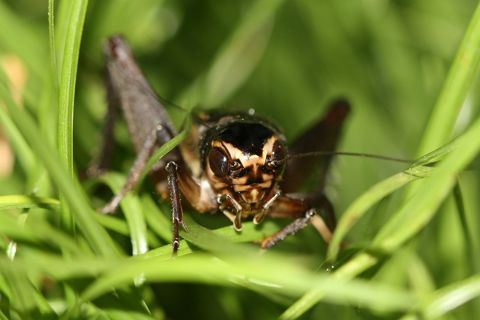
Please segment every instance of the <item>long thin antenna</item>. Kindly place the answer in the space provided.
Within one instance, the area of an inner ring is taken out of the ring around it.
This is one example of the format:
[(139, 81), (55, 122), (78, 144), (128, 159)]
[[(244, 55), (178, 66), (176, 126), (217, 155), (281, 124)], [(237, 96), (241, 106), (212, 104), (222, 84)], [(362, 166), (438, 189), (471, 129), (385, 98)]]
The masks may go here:
[(351, 152), (335, 151), (314, 151), (310, 152), (302, 153), (290, 155), (286, 158), (290, 159), (310, 157), (319, 156), (332, 156), (336, 155), (353, 156), (357, 156), (367, 158), (379, 159), (380, 160), (392, 161), (411, 164), (415, 162), (414, 160), (410, 160), (386, 156), (374, 154), (364, 153)]

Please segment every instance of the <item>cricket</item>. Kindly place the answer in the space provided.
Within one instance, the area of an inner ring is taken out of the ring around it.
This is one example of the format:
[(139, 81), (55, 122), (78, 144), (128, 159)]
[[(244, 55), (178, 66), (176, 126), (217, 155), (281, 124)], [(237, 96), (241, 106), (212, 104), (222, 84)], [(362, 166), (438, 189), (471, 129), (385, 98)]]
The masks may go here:
[[(236, 113), (202, 112), (193, 116), (193, 125), (188, 137), (178, 146), (157, 163), (151, 173), (158, 193), (171, 201), (173, 230), (172, 241), (173, 253), (178, 250), (180, 241), (179, 228), (187, 229), (183, 221), (183, 199), (190, 206), (201, 213), (223, 214), (232, 223), (234, 230), (241, 231), (243, 221), (249, 219), (259, 225), (265, 218), (285, 218), (293, 220), (281, 230), (263, 239), (260, 244), (261, 248), (268, 249), (287, 237), (294, 234), (312, 223), (327, 243), (330, 239), (336, 223), (333, 206), (323, 192), (327, 170), (335, 150), (345, 120), (350, 111), (349, 103), (342, 98), (332, 102), (325, 116), (290, 144), (280, 129), (269, 121), (250, 112)], [(140, 176), (153, 152), (175, 136), (177, 132), (166, 110), (140, 69), (126, 40), (121, 36), (114, 36), (105, 41), (105, 51), (107, 75), (108, 103), (107, 125), (105, 131), (105, 144), (95, 171), (102, 171), (107, 157), (117, 108), (122, 109), (137, 155), (124, 186), (100, 212), (107, 214), (114, 213), (123, 197), (137, 184)], [(315, 191), (307, 194), (296, 192), (311, 172), (312, 167), (322, 165), (322, 174), (318, 181)], [(321, 160), (297, 156), (313, 150), (328, 152)]]
[(480, 310), (480, 1), (290, 1), (278, 0), (254, 1), (0, 0), (0, 190), (0, 319), (131, 319), (138, 320), (195, 319), (297, 320), (302, 319), (478, 319)]

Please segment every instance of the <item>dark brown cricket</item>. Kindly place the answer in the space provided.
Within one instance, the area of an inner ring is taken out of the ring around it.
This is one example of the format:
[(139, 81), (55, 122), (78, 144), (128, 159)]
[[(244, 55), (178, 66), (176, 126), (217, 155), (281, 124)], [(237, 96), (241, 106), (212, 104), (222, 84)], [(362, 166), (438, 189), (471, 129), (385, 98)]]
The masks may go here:
[[(162, 196), (170, 198), (172, 205), (173, 237), (173, 251), (177, 252), (179, 245), (179, 229), (183, 224), (182, 197), (199, 212), (222, 213), (230, 220), (236, 230), (241, 230), (243, 220), (252, 218), (254, 223), (261, 223), (266, 217), (277, 218), (295, 219), (282, 230), (264, 239), (261, 243), (261, 248), (269, 248), (312, 222), (327, 242), (335, 225), (335, 219), (332, 206), (322, 191), (331, 156), (323, 158), (320, 164), (322, 174), (315, 191), (309, 194), (301, 194), (297, 192), (303, 182), (311, 173), (313, 167), (319, 164), (318, 159), (301, 159), (289, 158), (289, 153), (295, 154), (310, 151), (331, 151), (335, 149), (342, 125), (350, 109), (347, 101), (337, 100), (331, 106), (325, 117), (300, 136), (289, 148), (282, 132), (266, 120), (247, 113), (230, 114), (202, 113), (196, 116), (188, 138), (159, 162), (152, 173), (158, 190)], [(120, 107), (123, 111), (137, 153), (137, 157), (124, 187), (102, 210), (105, 214), (114, 212), (122, 198), (135, 186), (149, 158), (156, 149), (176, 135), (176, 131), (165, 109), (139, 68), (126, 41), (122, 37), (116, 36), (107, 40), (105, 47), (109, 105), (108, 120), (105, 132), (105, 145), (98, 166), (92, 172), (98, 172), (106, 166), (116, 109)]]

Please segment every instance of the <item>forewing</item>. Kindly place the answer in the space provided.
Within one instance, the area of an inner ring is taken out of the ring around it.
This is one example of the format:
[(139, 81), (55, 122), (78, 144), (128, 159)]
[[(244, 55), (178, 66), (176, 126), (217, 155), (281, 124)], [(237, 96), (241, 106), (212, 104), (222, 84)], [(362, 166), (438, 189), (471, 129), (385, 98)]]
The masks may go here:
[[(290, 147), (289, 155), (295, 155), (315, 151), (335, 151), (337, 146), (344, 122), (350, 111), (350, 104), (345, 99), (339, 99), (331, 103), (328, 111), (322, 119), (304, 132), (300, 137), (298, 137)], [(285, 193), (297, 192), (303, 183), (313, 175), (315, 176), (317, 190), (322, 190), (324, 186), (327, 172), (332, 159), (332, 155), (327, 155), (316, 157), (302, 157), (289, 159), (282, 183), (282, 191)]]

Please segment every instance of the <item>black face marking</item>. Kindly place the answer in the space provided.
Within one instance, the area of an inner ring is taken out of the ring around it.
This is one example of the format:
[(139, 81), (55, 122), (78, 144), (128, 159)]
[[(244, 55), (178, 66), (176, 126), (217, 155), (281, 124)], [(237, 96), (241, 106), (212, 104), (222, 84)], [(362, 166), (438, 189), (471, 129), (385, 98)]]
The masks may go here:
[(263, 178), (260, 176), (248, 176), (247, 180), (246, 185), (251, 185), (265, 182)]
[(251, 155), (255, 154), (261, 156), (264, 143), (275, 133), (272, 130), (263, 125), (258, 123), (238, 122), (226, 126), (220, 133), (217, 138), (231, 144), (245, 153)]

